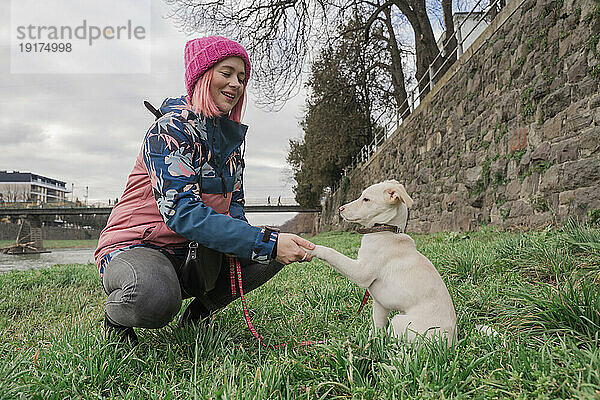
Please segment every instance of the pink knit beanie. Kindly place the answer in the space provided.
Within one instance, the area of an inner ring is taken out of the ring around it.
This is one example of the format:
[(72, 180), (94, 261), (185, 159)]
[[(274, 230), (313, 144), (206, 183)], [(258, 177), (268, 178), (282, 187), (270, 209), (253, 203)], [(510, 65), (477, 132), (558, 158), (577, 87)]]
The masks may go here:
[(184, 52), (185, 70), (185, 80), (187, 92), (190, 98), (192, 97), (195, 85), (199, 78), (212, 66), (223, 59), (232, 56), (238, 56), (244, 61), (245, 67), (245, 83), (247, 83), (249, 78), (251, 69), (249, 58), (245, 49), (238, 43), (230, 39), (219, 36), (210, 36), (191, 40), (186, 43)]

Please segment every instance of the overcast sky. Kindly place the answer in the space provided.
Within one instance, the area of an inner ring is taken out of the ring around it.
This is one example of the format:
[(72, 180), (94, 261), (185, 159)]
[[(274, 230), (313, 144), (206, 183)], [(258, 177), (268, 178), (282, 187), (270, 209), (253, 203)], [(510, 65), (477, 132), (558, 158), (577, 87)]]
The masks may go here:
[[(143, 106), (144, 99), (158, 107), (165, 97), (178, 96), (185, 93), (183, 51), (186, 41), (202, 34), (186, 35), (177, 31), (172, 20), (164, 18), (170, 9), (160, 1), (151, 1), (151, 44), (150, 73), (115, 74), (111, 73), (87, 74), (67, 74), (11, 73), (10, 62), (10, 1), (0, 1), (0, 50), (0, 135), (1, 141), (0, 170), (15, 170), (34, 173), (65, 181), (69, 190), (74, 183), (74, 195), (82, 199), (88, 186), (90, 200), (113, 199), (120, 196), (139, 150), (144, 135), (154, 118)], [(243, 122), (249, 126), (246, 157), (245, 188), (249, 202), (255, 203), (270, 196), (273, 202), (279, 197), (293, 198), (292, 187), (285, 161), (288, 139), (302, 136), (299, 125), (304, 99), (301, 95), (289, 102), (284, 109), (276, 113), (264, 112), (253, 106), (253, 94), (250, 89), (248, 104)], [(254, 224), (279, 224), (295, 214), (253, 214), (248, 216)], [(103, 12), (102, 8), (94, 7), (100, 2), (82, 1), (90, 5), (90, 14)], [(46, 3), (60, 3), (61, 0), (51, 0)], [(114, 60), (105, 59), (107, 67)]]

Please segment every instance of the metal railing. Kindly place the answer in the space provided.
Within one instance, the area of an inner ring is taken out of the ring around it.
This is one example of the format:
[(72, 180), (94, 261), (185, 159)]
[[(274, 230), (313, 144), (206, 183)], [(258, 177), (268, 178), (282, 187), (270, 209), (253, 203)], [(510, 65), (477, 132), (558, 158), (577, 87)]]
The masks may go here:
[[(436, 69), (436, 64), (445, 56), (442, 54), (450, 54), (456, 51), (456, 60), (453, 62), (457, 62), (465, 51), (464, 44), (473, 32), (489, 17), (492, 19), (504, 5), (507, 0), (493, 0), (483, 11), (476, 11), (483, 0), (478, 0), (471, 10), (455, 30), (452, 36), (456, 38), (457, 45), (451, 50), (446, 50), (444, 45), (437, 56), (429, 66), (427, 71), (412, 88), (408, 90), (407, 96), (405, 100), (397, 109), (398, 111), (393, 118), (384, 125), (380, 134), (376, 134), (373, 140), (362, 148), (343, 171), (337, 183), (331, 188), (333, 192), (337, 191), (343, 178), (360, 165), (368, 161), (375, 153), (379, 148), (398, 128), (406, 118), (417, 108), (420, 103), (420, 87), (427, 87), (429, 92), (433, 90), (438, 79), (438, 75), (445, 67), (452, 58), (450, 57), (445, 57), (444, 62)], [(474, 13), (478, 16), (476, 23), (466, 35), (462, 37), (462, 27)], [(443, 43), (447, 44), (450, 42), (450, 38), (444, 38)], [(404, 110), (404, 117), (400, 115), (399, 110)], [(422, 85), (427, 82), (427, 85)]]

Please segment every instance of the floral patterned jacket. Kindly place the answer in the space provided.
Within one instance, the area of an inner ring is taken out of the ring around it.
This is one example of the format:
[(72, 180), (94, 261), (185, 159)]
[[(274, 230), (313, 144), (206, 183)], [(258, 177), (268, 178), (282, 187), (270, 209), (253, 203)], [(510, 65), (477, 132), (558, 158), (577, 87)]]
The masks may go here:
[(167, 98), (160, 107), (161, 117), (156, 120), (146, 134), (139, 154), (121, 199), (114, 208), (100, 237), (95, 256), (101, 276), (114, 255), (131, 247), (148, 246), (173, 254), (180, 254), (191, 240), (218, 251), (262, 263), (269, 263), (278, 234), (248, 224), (244, 211), (243, 170), (244, 162), (241, 150), (248, 127), (225, 118), (207, 118), (195, 114), (186, 96), (177, 98)]

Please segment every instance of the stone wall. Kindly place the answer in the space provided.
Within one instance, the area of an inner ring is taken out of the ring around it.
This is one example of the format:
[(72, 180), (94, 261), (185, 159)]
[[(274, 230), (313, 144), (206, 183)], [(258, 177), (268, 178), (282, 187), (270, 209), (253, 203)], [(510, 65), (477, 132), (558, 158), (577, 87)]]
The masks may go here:
[(396, 179), (404, 183), (415, 202), (408, 229), (414, 232), (472, 230), (489, 223), (505, 228), (539, 228), (564, 221), (569, 217), (585, 218), (589, 211), (600, 208), (600, 39), (600, 1), (593, 0), (511, 0), (474, 44), (441, 79), (433, 90), (369, 161), (355, 169), (343, 179), (338, 191), (326, 197), (319, 230), (347, 228), (337, 214), (338, 206), (357, 197), (365, 186), (387, 179)]

